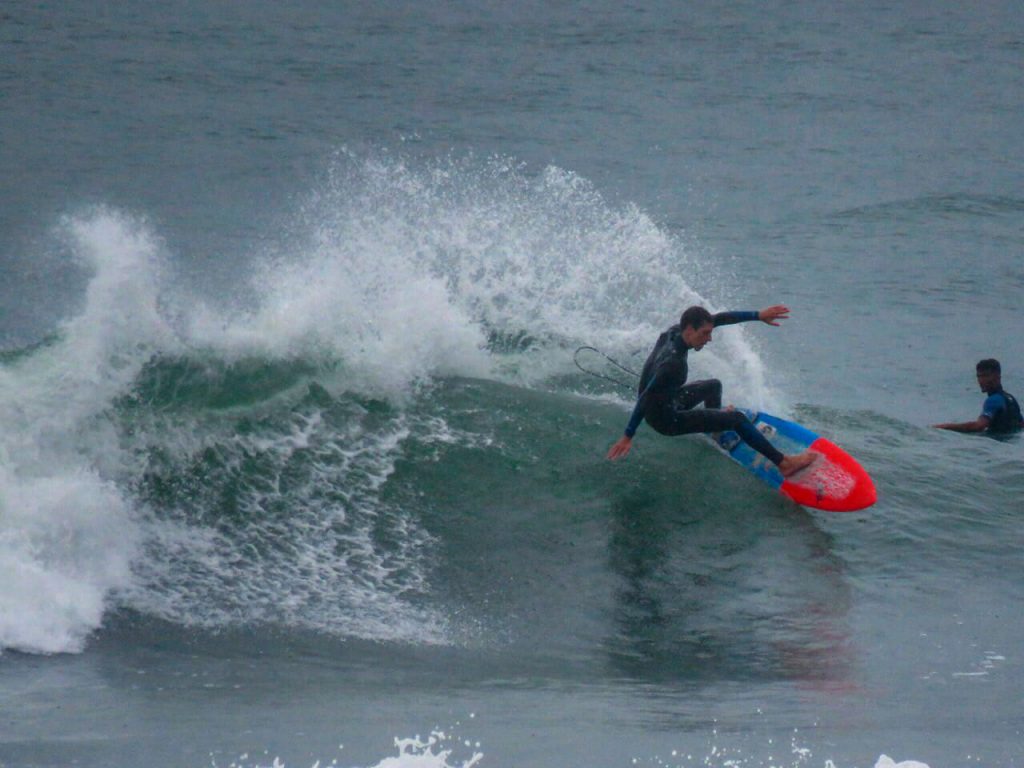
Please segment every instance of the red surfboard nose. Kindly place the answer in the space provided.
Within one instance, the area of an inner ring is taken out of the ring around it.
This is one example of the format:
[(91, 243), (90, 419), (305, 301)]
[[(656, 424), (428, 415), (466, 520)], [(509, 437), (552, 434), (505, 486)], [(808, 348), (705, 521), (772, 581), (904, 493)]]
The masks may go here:
[(797, 503), (829, 511), (856, 511), (873, 505), (877, 500), (877, 492), (873, 481), (861, 465), (846, 452), (827, 439), (818, 437), (808, 448), (822, 457), (806, 469), (784, 480), (779, 490)]

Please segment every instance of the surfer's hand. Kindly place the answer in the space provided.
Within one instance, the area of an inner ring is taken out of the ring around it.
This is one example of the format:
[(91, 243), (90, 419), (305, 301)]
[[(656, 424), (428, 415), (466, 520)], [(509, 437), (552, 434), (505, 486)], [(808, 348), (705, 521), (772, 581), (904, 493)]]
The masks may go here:
[(606, 458), (613, 460), (617, 459), (625, 455), (630, 451), (632, 439), (627, 436), (623, 436), (610, 448)]
[(785, 305), (775, 305), (759, 311), (758, 316), (761, 321), (772, 326), (779, 326), (778, 320), (788, 319), (790, 310)]

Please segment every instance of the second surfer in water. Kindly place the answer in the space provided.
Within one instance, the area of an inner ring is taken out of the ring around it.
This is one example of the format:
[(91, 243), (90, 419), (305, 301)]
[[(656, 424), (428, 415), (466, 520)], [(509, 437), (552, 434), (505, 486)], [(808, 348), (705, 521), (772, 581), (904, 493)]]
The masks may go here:
[(757, 429), (741, 411), (721, 408), (722, 384), (716, 378), (687, 384), (688, 368), (687, 355), (690, 350), (698, 351), (712, 340), (712, 333), (715, 327), (757, 320), (773, 326), (789, 316), (788, 308), (780, 304), (758, 311), (723, 312), (712, 315), (705, 307), (693, 306), (683, 312), (678, 325), (674, 325), (660, 335), (641, 372), (637, 402), (623, 435), (608, 451), (608, 459), (617, 459), (629, 453), (633, 437), (642, 420), (646, 420), (655, 431), (665, 435), (708, 433), (733, 430), (753, 448), (777, 465), (783, 476), (789, 477), (812, 463), (814, 456), (808, 452), (787, 456), (778, 451)]

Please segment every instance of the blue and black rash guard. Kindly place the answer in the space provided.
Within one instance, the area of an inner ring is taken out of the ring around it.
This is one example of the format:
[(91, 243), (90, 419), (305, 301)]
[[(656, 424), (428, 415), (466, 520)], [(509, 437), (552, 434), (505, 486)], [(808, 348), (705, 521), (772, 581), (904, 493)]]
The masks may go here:
[[(670, 405), (679, 396), (688, 376), (687, 354), (690, 348), (683, 341), (679, 324), (671, 327), (660, 335), (641, 372), (637, 401), (625, 431), (626, 435), (632, 439), (643, 418), (648, 417), (648, 422), (657, 422), (656, 414)], [(759, 311), (733, 311), (717, 313), (711, 317), (715, 327), (759, 320)]]
[(984, 402), (981, 416), (989, 420), (988, 432), (995, 433), (1002, 433), (1011, 432), (1021, 428), (1022, 424), (1022, 416), (1020, 407), (1015, 397), (1000, 389), (990, 393)]

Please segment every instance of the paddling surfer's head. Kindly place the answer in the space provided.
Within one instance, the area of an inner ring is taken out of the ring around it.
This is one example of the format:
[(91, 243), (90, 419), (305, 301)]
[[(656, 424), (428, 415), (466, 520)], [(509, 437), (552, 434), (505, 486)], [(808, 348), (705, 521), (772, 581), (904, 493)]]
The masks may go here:
[(987, 393), (995, 392), (1001, 390), (1001, 367), (999, 361), (995, 359), (990, 358), (979, 361), (976, 366), (976, 374), (978, 383), (981, 390)]
[(695, 350), (699, 350), (712, 340), (712, 334), (714, 327), (714, 321), (710, 312), (702, 306), (691, 306), (682, 313), (680, 320), (680, 334), (685, 344)]

